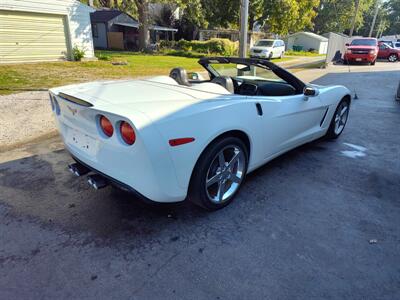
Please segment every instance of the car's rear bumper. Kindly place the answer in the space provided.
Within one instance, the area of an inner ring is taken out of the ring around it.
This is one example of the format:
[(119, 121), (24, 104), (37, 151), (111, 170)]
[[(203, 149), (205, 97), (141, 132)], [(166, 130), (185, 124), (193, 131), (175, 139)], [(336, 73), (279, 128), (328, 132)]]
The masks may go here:
[(141, 195), (155, 202), (175, 202), (182, 201), (186, 198), (187, 190), (178, 183), (176, 172), (169, 153), (168, 143), (164, 141), (156, 129), (149, 126), (145, 128), (145, 133), (141, 131), (136, 131), (136, 142), (131, 146), (122, 143), (116, 131), (109, 139), (102, 133), (97, 122), (99, 113), (105, 115), (114, 124), (118, 124), (118, 120), (127, 120), (127, 117), (114, 114), (110, 112), (98, 111), (93, 107), (84, 107), (57, 98), (59, 107), (58, 112), (54, 112), (57, 126), (62, 137), (65, 147), (74, 158), (89, 168), (117, 183), (125, 189)]

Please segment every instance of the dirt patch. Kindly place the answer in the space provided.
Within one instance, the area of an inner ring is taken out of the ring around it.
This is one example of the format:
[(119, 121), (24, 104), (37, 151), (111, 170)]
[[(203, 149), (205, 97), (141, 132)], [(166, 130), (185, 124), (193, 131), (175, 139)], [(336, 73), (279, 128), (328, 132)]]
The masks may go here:
[(45, 138), (56, 134), (56, 127), (48, 97), (48, 91), (38, 91), (36, 92), (26, 92), (4, 96), (0, 96), (0, 152), (8, 150), (19, 145), (45, 137)]

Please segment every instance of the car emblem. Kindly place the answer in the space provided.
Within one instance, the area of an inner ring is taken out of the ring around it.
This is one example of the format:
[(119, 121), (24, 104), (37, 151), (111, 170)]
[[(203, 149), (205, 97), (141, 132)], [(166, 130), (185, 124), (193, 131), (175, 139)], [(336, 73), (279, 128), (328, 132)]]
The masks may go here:
[(77, 114), (77, 109), (71, 108), (71, 107), (67, 105), (68, 110), (69, 109), (73, 116), (75, 116), (76, 112)]

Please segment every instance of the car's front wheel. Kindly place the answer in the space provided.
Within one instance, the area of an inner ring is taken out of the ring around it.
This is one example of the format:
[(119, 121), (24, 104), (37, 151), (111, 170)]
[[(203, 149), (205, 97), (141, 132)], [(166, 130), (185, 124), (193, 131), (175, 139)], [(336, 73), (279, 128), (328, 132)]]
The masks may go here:
[(343, 98), (339, 104), (331, 121), (331, 123), (326, 136), (329, 138), (334, 139), (338, 138), (343, 131), (347, 123), (350, 106), (350, 102), (348, 98)]
[(398, 56), (395, 54), (391, 54), (390, 56), (389, 54), (388, 61), (391, 62), (396, 62), (398, 60)]
[(208, 146), (199, 159), (194, 169), (190, 183), (188, 197), (190, 201), (208, 210), (216, 210), (222, 208), (231, 203), (239, 190), (245, 178), (248, 164), (248, 153), (247, 148), (243, 141), (236, 137), (230, 136), (217, 140)]

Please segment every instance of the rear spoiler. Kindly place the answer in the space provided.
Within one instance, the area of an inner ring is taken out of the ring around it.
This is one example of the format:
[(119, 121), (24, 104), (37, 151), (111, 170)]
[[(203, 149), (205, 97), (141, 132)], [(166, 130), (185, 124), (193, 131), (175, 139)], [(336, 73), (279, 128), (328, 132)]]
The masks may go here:
[(91, 107), (93, 106), (92, 104), (81, 99), (77, 98), (73, 96), (68, 95), (64, 93), (61, 92), (57, 95), (63, 99), (76, 104), (87, 107)]

